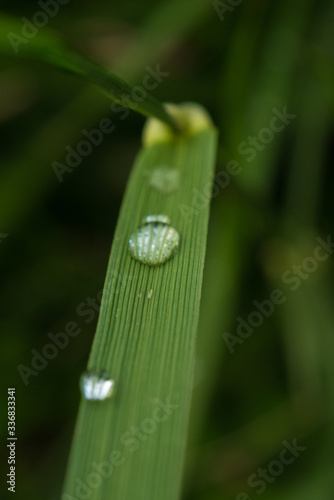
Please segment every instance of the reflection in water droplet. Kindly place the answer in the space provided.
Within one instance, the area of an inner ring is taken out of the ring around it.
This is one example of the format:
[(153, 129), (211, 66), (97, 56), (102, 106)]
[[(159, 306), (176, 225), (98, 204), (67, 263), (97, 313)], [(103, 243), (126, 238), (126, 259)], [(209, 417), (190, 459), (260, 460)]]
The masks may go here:
[(166, 166), (160, 166), (154, 170), (151, 174), (149, 184), (151, 186), (164, 193), (167, 194), (174, 192), (179, 187), (180, 179), (180, 172), (178, 169)]
[(80, 379), (80, 388), (83, 396), (86, 400), (99, 401), (104, 400), (108, 398), (113, 394), (115, 382), (111, 378), (107, 372), (100, 371), (98, 372), (94, 371), (90, 371), (83, 374)]
[(149, 215), (143, 221), (143, 225), (138, 228), (131, 236), (129, 240), (129, 251), (131, 256), (136, 260), (144, 264), (151, 266), (158, 266), (163, 264), (173, 256), (174, 256), (178, 248), (180, 239), (179, 234), (170, 224), (169, 216), (163, 215)]
[(165, 224), (170, 224), (170, 220), (168, 216), (162, 214), (159, 214), (155, 215), (150, 215), (143, 218), (142, 223), (143, 224), (154, 222), (159, 222)]

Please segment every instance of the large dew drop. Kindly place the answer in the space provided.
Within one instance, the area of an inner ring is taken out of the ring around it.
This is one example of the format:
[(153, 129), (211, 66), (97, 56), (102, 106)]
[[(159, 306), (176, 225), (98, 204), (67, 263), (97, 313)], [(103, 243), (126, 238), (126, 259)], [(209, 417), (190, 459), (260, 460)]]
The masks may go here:
[(167, 215), (148, 215), (143, 221), (143, 225), (138, 228), (131, 236), (129, 240), (129, 251), (131, 256), (138, 261), (149, 266), (158, 266), (163, 264), (176, 254), (179, 244), (179, 234), (170, 224), (170, 220)]
[(109, 398), (113, 394), (115, 382), (111, 378), (107, 372), (102, 372), (90, 371), (83, 374), (80, 379), (80, 388), (83, 396), (86, 400), (97, 401), (102, 401)]

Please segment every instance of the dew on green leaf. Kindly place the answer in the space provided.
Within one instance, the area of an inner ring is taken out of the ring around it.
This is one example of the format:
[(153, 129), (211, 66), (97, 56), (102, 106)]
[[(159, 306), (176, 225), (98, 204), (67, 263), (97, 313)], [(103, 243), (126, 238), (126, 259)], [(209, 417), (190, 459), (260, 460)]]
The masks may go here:
[(179, 186), (180, 180), (180, 171), (176, 168), (163, 165), (155, 169), (154, 169), (150, 176), (149, 184), (156, 189), (161, 192), (165, 194), (169, 194), (177, 190)]
[(165, 215), (160, 214), (158, 215), (150, 215), (144, 218), (143, 223), (130, 237), (129, 242), (129, 253), (134, 259), (144, 264), (151, 266), (158, 266), (163, 264), (176, 254), (178, 249), (180, 237), (178, 232), (171, 226), (169, 217)]
[(80, 386), (81, 392), (83, 396), (86, 400), (97, 401), (102, 401), (109, 398), (113, 394), (115, 382), (106, 371), (88, 371), (83, 374), (80, 379)]

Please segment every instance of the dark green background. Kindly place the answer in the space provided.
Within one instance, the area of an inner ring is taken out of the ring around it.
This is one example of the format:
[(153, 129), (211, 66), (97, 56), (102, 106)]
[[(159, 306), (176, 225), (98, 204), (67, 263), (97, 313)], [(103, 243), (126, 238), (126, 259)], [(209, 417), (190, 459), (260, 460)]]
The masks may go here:
[[(313, 254), (319, 237), (326, 239), (333, 231), (333, 200), (334, 7), (331, 1), (245, 0), (226, 12), (209, 1), (150, 2), (69, 1), (47, 25), (64, 35), (75, 48), (133, 83), (141, 84), (147, 65), (170, 73), (152, 93), (158, 100), (172, 102), (197, 101), (207, 108), (220, 132), (217, 177), (221, 179), (229, 161), (238, 162), (241, 172), (214, 192), (201, 316), (189, 451), (185, 468), (184, 499), (201, 500), (263, 498), (270, 500), (333, 499), (334, 487), (332, 471), (334, 386), (333, 379), (333, 255), (301, 280), (295, 291), (281, 277)], [(12, 56), (1, 56), (0, 89), (1, 178), (0, 183), (0, 234), (1, 276), (1, 338), (2, 394), (1, 433), (6, 437), (6, 387), (16, 387), (17, 431), (16, 498), (59, 499), (79, 398), (78, 377), (85, 368), (97, 318), (95, 313), (81, 317), (76, 310), (81, 303), (96, 298), (103, 285), (111, 242), (129, 171), (141, 143), (141, 131), (144, 119), (132, 112), (124, 120), (110, 111), (110, 102), (93, 87), (43, 64)], [(60, 184), (51, 166), (54, 161), (65, 162), (66, 146), (76, 147), (83, 138), (82, 129), (95, 129), (102, 118), (110, 118), (116, 127)], [(49, 341), (48, 333), (62, 332), (69, 321), (76, 321), (81, 331), (38, 375), (29, 377), (26, 387), (17, 371), (17, 365), (31, 366), (31, 348), (40, 352)], [(273, 290), (279, 288), (287, 299), (230, 354), (222, 335), (227, 332), (236, 335), (237, 317), (245, 319), (255, 310), (254, 301), (268, 300)], [(249, 477), (278, 458), (285, 441), (295, 440), (307, 449), (259, 494), (247, 482)], [(253, 162), (238, 148), (269, 126), (274, 110), (285, 108), (296, 117), (267, 143), (261, 142)], [(2, 12), (31, 20), (40, 6), (33, 1), (2, 2)], [(4, 464), (2, 482), (7, 471), (5, 443), (1, 448)]]

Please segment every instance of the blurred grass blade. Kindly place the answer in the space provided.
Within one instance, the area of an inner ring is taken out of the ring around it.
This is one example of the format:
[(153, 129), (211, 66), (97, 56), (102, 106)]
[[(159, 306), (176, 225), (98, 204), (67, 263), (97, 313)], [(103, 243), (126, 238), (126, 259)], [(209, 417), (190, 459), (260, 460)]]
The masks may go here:
[(164, 108), (161, 103), (145, 91), (145, 95), (138, 95), (138, 88), (132, 86), (109, 71), (69, 48), (60, 36), (45, 29), (28, 40), (21, 35), (22, 21), (0, 14), (0, 52), (10, 56), (17, 56), (32, 58), (50, 64), (84, 79), (94, 84), (104, 93), (114, 101), (125, 107), (136, 111), (148, 117), (154, 117), (168, 124), (176, 131), (176, 123)]
[[(330, 93), (326, 92), (327, 86), (321, 77), (317, 79), (311, 76), (304, 68), (303, 83), (298, 90), (298, 99), (299, 119), (296, 125), (295, 137), (291, 157), (291, 161), (288, 171), (288, 180), (284, 213), (283, 224), (286, 231), (295, 234), (296, 230), (300, 231), (302, 227), (312, 226), (316, 227), (320, 206), (322, 202), (321, 190), (326, 162), (326, 145), (329, 140), (333, 112)], [(311, 40), (318, 35), (318, 43), (314, 45), (319, 52), (326, 54), (326, 47), (330, 47), (330, 41), (334, 39), (332, 26), (328, 24), (328, 19), (333, 19), (334, 13), (334, 3), (329, 3), (327, 8), (322, 11), (313, 19)], [(333, 68), (332, 62), (328, 59), (327, 64), (328, 68)], [(299, 182), (302, 175), (303, 183)], [(309, 137), (313, 140), (304, 140)], [(306, 205), (303, 200), (307, 200)]]
[[(313, 0), (299, 0), (292, 2), (284, 0), (273, 4), (272, 13), (268, 15), (268, 2), (260, 2), (256, 12), (251, 6), (251, 2), (244, 2), (240, 10), (242, 18), (233, 40), (233, 45), (222, 73), (222, 84), (225, 91), (224, 95), (223, 110), (227, 109), (230, 117), (229, 125), (225, 131), (224, 143), (233, 154), (240, 154), (247, 168), (243, 168), (243, 174), (235, 178), (243, 190), (260, 199), (269, 199), (277, 170), (277, 161), (280, 144), (285, 134), (274, 134), (269, 142), (263, 143), (258, 135), (271, 122), (274, 108), (282, 109), (287, 106), (289, 113), (294, 114), (290, 104), (290, 86), (295, 73), (296, 63), (306, 27), (312, 20)], [(251, 146), (252, 137), (256, 137), (260, 144), (257, 149), (244, 149), (247, 145)], [(254, 66), (254, 58), (259, 58), (261, 62)], [(243, 116), (243, 122), (240, 122), (239, 116)], [(269, 65), (268, 61), (276, 61)], [(252, 15), (252, 22), (248, 22)]]
[[(61, 158), (65, 145), (79, 140), (79, 131), (95, 124), (98, 119), (105, 115), (107, 106), (104, 94), (96, 93), (92, 85), (86, 85), (74, 98), (47, 121), (43, 123), (42, 127), (32, 135), (28, 144), (21, 144), (19, 151), (3, 164), (0, 186), (0, 198), (5, 209), (0, 212), (0, 227), (7, 228), (17, 226), (40, 204), (54, 184), (54, 172), (43, 167), (53, 161)], [(131, 80), (139, 79), (146, 64), (152, 64), (162, 59), (166, 53), (170, 52), (174, 46), (179, 44), (184, 37), (208, 11), (206, 7), (208, 0), (192, 0), (187, 9), (180, 10), (179, 0), (171, 0), (164, 3), (153, 6), (149, 17), (143, 21), (136, 34), (130, 41), (129, 45), (122, 54), (113, 58), (112, 65), (113, 71)], [(178, 23), (173, 23), (166, 33), (166, 19), (177, 19)], [(12, 192), (16, 193), (14, 198)]]
[[(171, 137), (169, 130), (154, 119), (149, 121), (144, 134), (144, 146), (136, 160), (122, 206), (114, 239), (107, 273), (97, 329), (88, 365), (89, 370), (107, 370), (115, 380), (117, 389), (113, 397), (102, 402), (82, 400), (79, 412), (64, 491), (63, 500), (81, 498), (85, 491), (91, 500), (136, 498), (136, 500), (176, 500), (179, 496), (187, 432), (193, 377), (195, 338), (197, 326), (205, 252), (210, 197), (216, 146), (216, 132), (205, 112), (198, 105), (178, 106), (178, 118), (187, 124), (188, 134), (181, 137)], [(176, 255), (163, 265), (150, 267), (131, 258), (128, 252), (128, 238), (142, 224), (142, 219), (151, 214), (163, 214), (169, 217), (171, 224), (180, 234), (180, 246)]]
[[(192, 406), (192, 412), (197, 416), (190, 421), (190, 437), (196, 444), (197, 436), (205, 415), (210, 409), (210, 401), (213, 395), (214, 387), (221, 369), (223, 357), (230, 355), (222, 335), (232, 327), (233, 320), (237, 315), (237, 302), (242, 283), (242, 277), (247, 269), (252, 255), (249, 251), (260, 232), (259, 214), (249, 205), (245, 203), (233, 194), (225, 193), (222, 197), (217, 198), (210, 217), (210, 223), (203, 289), (203, 295), (199, 320), (197, 343), (199, 370), (199, 377), (193, 397)], [(217, 275), (224, 278), (220, 280), (215, 280)], [(202, 369), (203, 378), (200, 378)]]

